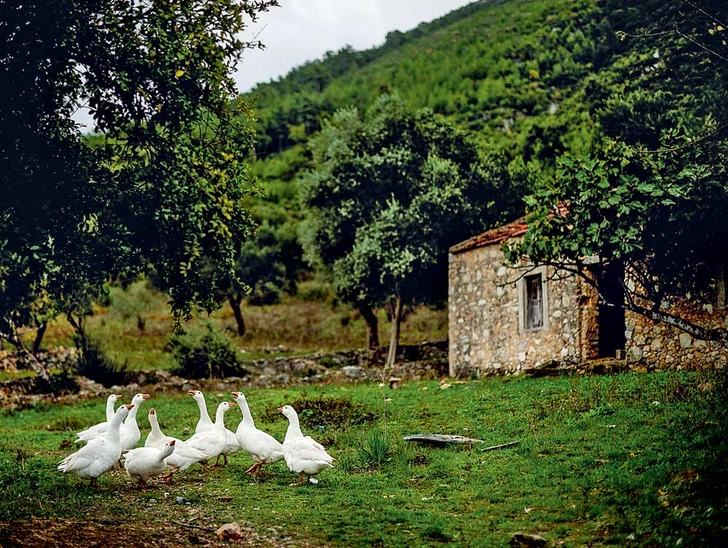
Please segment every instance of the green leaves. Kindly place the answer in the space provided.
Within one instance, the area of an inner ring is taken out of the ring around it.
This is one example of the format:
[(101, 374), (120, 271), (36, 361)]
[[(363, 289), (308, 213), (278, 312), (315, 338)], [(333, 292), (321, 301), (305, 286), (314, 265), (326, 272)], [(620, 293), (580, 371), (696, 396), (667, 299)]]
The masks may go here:
[[(256, 188), (249, 171), (239, 159), (247, 156), (253, 143), (249, 107), (232, 99), (236, 92), (231, 73), (242, 52), (238, 35), (258, 13), (278, 4), (273, 0), (226, 0), (148, 3), (77, 1), (54, 3), (10, 0), (1, 11), (0, 25), (8, 31), (6, 51), (15, 62), (0, 64), (4, 95), (0, 105), (0, 158), (3, 163), (0, 182), (4, 197), (0, 205), (0, 238), (7, 243), (0, 251), (0, 266), (5, 290), (0, 298), (0, 323), (13, 316), (32, 323), (32, 302), (43, 293), (60, 308), (84, 308), (101, 291), (109, 279), (153, 271), (158, 282), (170, 294), (172, 309), (182, 318), (195, 306), (215, 307), (214, 290), (232, 274), (238, 249), (251, 236), (253, 225), (242, 199)], [(82, 138), (81, 130), (71, 117), (80, 105), (88, 108), (101, 135)]]

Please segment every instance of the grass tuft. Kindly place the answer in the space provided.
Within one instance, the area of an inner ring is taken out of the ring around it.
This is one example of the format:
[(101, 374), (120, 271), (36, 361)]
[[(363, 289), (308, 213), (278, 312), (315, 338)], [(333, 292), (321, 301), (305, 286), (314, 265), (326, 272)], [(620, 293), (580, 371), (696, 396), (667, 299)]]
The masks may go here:
[[(306, 428), (317, 430), (324, 430), (332, 428), (361, 425), (376, 421), (378, 417), (369, 411), (361, 404), (357, 404), (346, 398), (336, 398), (320, 396), (313, 397), (302, 395), (287, 403), (297, 410), (301, 424)], [(280, 415), (275, 409), (268, 409), (264, 415), (265, 419), (272, 422)]]
[(380, 468), (392, 459), (394, 454), (394, 448), (387, 433), (379, 429), (372, 429), (367, 435), (364, 441), (359, 447), (359, 457), (365, 466), (371, 468)]

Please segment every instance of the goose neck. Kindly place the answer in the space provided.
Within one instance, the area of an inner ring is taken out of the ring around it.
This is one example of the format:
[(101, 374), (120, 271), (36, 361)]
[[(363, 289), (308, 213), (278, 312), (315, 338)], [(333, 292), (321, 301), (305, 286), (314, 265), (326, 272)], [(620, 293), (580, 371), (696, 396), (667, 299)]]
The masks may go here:
[(215, 421), (212, 426), (219, 432), (224, 432), (225, 428), (224, 421), (224, 417), (225, 409), (222, 407), (218, 407), (216, 414)]
[(237, 401), (241, 409), (243, 417), (243, 422), (247, 425), (254, 426), (254, 421), (248, 405), (247, 401), (244, 397), (240, 397)]
[(149, 420), (152, 432), (156, 435), (161, 435), (162, 433), (156, 414), (150, 414), (149, 416)]
[(303, 437), (303, 434), (300, 427), (300, 423), (297, 415), (294, 414), (288, 417), (289, 423), (286, 433), (285, 438), (289, 440), (291, 439)]
[(201, 399), (196, 399), (197, 404), (200, 412), (200, 416), (210, 422), (212, 422), (206, 405), (204, 399), (199, 398)]

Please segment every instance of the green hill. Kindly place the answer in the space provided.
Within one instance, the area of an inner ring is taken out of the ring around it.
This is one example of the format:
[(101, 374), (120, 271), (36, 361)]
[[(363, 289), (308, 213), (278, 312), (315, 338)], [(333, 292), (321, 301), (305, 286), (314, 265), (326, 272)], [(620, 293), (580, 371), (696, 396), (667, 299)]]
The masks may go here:
[(277, 82), (260, 85), (251, 92), (260, 123), (258, 153), (265, 158), (302, 142), (320, 127), (321, 121), (338, 108), (352, 104), (366, 109), (382, 91), (396, 91), (412, 108), (428, 107), (472, 131), (484, 147), (504, 148), (527, 160), (531, 158), (549, 159), (563, 150), (584, 146), (589, 142), (593, 127), (583, 99), (583, 83), (609, 44), (608, 25), (593, 0), (560, 0), (552, 1), (513, 0), (493, 2), (476, 2), (406, 33), (391, 32), (381, 47), (359, 52), (346, 48), (299, 67)]
[[(679, 94), (687, 91), (702, 63), (696, 55), (700, 48), (687, 49), (679, 27), (689, 32), (706, 23), (682, 12), (682, 2), (567, 0), (498, 0), (475, 2), (434, 21), (422, 24), (409, 32), (390, 32), (381, 47), (358, 52), (349, 47), (298, 67), (276, 82), (259, 85), (245, 97), (253, 100), (259, 123), (258, 156), (265, 159), (305, 142), (337, 108), (353, 105), (366, 109), (380, 93), (396, 91), (412, 108), (427, 107), (471, 131), (482, 147), (506, 150), (510, 156), (550, 166), (563, 151), (579, 151), (589, 147), (595, 130), (594, 114), (611, 93), (631, 91), (637, 87), (659, 89)], [(661, 63), (660, 50), (676, 54), (671, 65), (649, 72)], [(702, 1), (702, 10), (720, 16), (720, 1)]]

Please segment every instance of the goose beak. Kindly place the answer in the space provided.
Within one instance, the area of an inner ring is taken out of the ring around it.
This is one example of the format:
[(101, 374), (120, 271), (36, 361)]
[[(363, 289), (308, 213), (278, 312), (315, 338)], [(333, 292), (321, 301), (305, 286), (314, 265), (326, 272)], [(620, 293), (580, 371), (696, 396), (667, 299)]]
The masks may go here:
[(191, 396), (194, 396), (196, 392), (193, 390), (188, 390), (188, 394)]
[(169, 443), (170, 446), (174, 446), (176, 442), (176, 440), (171, 440)]
[(128, 410), (131, 410), (134, 406), (134, 404), (127, 404), (126, 406)]
[(230, 394), (234, 397), (232, 398), (238, 398), (240, 394), (239, 392), (233, 392)]
[(145, 393), (143, 394), (142, 395), (143, 399), (146, 400), (151, 398), (150, 394)]
[(155, 413), (156, 413), (154, 408), (151, 408), (149, 412), (150, 415), (155, 415)]
[(281, 413), (283, 412), (283, 407), (279, 407), (278, 409), (277, 407), (277, 411)]
[(236, 403), (234, 402), (229, 402), (230, 407), (235, 407), (236, 405)]

